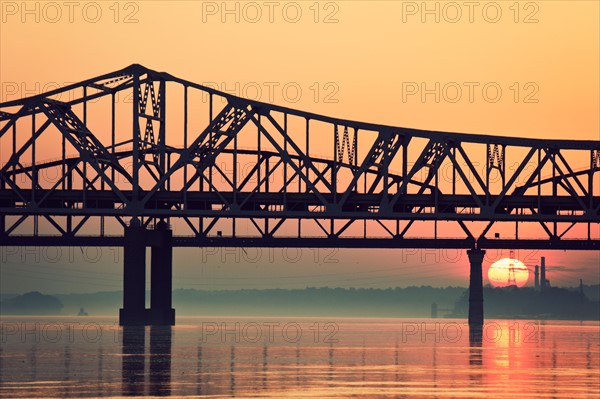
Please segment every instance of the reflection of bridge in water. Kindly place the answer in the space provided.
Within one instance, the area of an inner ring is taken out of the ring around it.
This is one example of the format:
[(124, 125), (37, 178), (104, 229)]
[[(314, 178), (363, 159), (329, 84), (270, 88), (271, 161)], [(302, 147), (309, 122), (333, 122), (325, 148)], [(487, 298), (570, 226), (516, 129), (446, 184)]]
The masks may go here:
[[(598, 349), (597, 328), (593, 322), (568, 324), (539, 321), (491, 321), (485, 325), (486, 332), (476, 338), (464, 331), (465, 322), (447, 320), (442, 323), (420, 320), (334, 319), (339, 327), (333, 341), (314, 337), (314, 319), (288, 323), (301, 326), (301, 335), (291, 328), (289, 337), (282, 335), (286, 321), (280, 319), (271, 340), (265, 323), (276, 324), (275, 319), (219, 319), (206, 323), (220, 326), (220, 334), (208, 335), (201, 325), (183, 323), (179, 326), (126, 326), (117, 329), (113, 324), (73, 323), (69, 319), (44, 327), (44, 318), (24, 322), (18, 319), (3, 322), (11, 330), (0, 349), (0, 382), (6, 397), (34, 397), (211, 396), (316, 397), (351, 396), (358, 391), (364, 396), (429, 397), (439, 391), (452, 396), (486, 392), (502, 385), (518, 391), (528, 390), (547, 391), (546, 386), (561, 387), (568, 383), (564, 391), (558, 390), (557, 396), (567, 396), (575, 389), (585, 392), (597, 392)], [(245, 327), (233, 327), (237, 323), (242, 325), (255, 324), (263, 326), (262, 335), (243, 333)], [(573, 327), (581, 339), (573, 340)], [(56, 333), (62, 329), (63, 335), (55, 341)], [(507, 398), (514, 394), (511, 390), (501, 397)], [(565, 375), (565, 367), (573, 371)], [(542, 382), (532, 388), (534, 381)]]
[[(342, 120), (241, 98), (136, 65), (125, 69), (36, 96), (0, 104), (0, 155), (7, 161), (0, 170), (0, 245), (81, 246), (124, 246), (124, 303), (120, 315), (121, 324), (174, 324), (176, 314), (171, 304), (172, 248), (188, 246), (231, 247), (463, 248), (468, 250), (471, 270), (469, 321), (477, 326), (483, 322), (482, 265), (485, 248), (600, 250), (600, 238), (593, 227), (600, 222), (600, 185), (596, 174), (600, 169), (600, 141), (541, 140), (427, 131)], [(151, 309), (145, 309), (146, 247), (151, 246)], [(313, 156), (329, 152), (330, 158)], [(106, 234), (124, 231), (119, 237)]]

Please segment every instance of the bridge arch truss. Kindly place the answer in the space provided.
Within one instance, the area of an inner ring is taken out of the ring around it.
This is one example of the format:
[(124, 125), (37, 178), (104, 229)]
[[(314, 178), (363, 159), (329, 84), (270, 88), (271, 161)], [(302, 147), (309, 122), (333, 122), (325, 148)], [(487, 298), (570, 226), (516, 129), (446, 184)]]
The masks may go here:
[(136, 220), (148, 228), (165, 219), (172, 227), (174, 246), (388, 247), (600, 249), (600, 141), (545, 140), (420, 130), (339, 119), (238, 97), (135, 64), (125, 69), (42, 94), (0, 104), (0, 234), (6, 245), (33, 243), (44, 245), (121, 245), (124, 237), (108, 235)]

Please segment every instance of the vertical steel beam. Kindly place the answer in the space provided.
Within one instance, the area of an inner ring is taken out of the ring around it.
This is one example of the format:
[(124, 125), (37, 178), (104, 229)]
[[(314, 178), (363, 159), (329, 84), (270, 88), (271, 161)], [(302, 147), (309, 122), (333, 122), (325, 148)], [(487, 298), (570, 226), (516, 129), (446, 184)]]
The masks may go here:
[[(140, 98), (139, 96), (140, 82), (139, 75), (136, 71), (133, 78), (133, 101), (132, 108), (133, 106), (132, 142), (133, 146), (132, 153), (133, 157), (132, 162), (132, 175), (133, 179), (132, 184), (132, 202), (136, 203), (140, 200), (139, 195), (139, 169), (140, 165), (139, 154), (140, 138), (139, 115)], [(137, 217), (137, 211), (134, 211), (133, 217)]]
[[(188, 88), (187, 84), (184, 88), (184, 104), (183, 108), (184, 112), (183, 141), (183, 148), (187, 150), (188, 124)], [(187, 175), (188, 165), (183, 166), (183, 208), (187, 210), (188, 209), (187, 198), (188, 189), (185, 186), (187, 182)], [(172, 164), (169, 164), (169, 168), (171, 168)], [(201, 181), (204, 179), (200, 179)]]

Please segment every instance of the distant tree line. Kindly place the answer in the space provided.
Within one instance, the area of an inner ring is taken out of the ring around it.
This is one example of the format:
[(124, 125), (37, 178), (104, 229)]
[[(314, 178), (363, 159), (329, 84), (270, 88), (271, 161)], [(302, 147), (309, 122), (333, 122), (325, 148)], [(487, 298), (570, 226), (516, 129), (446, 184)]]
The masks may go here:
[(40, 292), (35, 291), (5, 299), (0, 302), (0, 315), (53, 315), (60, 314), (64, 306), (60, 300), (54, 296), (41, 294)]
[[(600, 320), (600, 303), (589, 299), (584, 291), (583, 295), (577, 290), (553, 287), (542, 290), (536, 290), (532, 288), (518, 288), (514, 287), (498, 288), (487, 286), (484, 289), (484, 306), (486, 317), (491, 318), (552, 319), (593, 320)], [(466, 316), (468, 311), (468, 291), (462, 294), (455, 305), (454, 315), (458, 317)]]
[[(438, 317), (466, 317), (468, 310), (468, 290), (462, 287), (437, 288), (429, 286), (380, 289), (372, 288), (349, 288), (311, 287), (303, 289), (264, 289), (214, 290), (176, 289), (173, 293), (173, 304), (179, 316), (205, 315), (210, 316), (317, 316), (340, 317), (429, 317), (432, 313), (432, 304), (436, 304)], [(600, 286), (587, 286), (582, 295), (577, 288), (551, 288), (539, 292), (531, 288), (500, 288), (484, 287), (484, 305), (487, 318), (569, 319), (596, 320), (600, 317), (600, 302), (588, 296), (600, 298)], [(37, 315), (57, 314), (76, 315), (82, 307), (91, 315), (115, 315), (122, 304), (122, 291), (82, 294), (44, 295), (36, 291), (12, 297), (3, 296), (0, 305), (0, 315), (20, 314), (27, 315)]]

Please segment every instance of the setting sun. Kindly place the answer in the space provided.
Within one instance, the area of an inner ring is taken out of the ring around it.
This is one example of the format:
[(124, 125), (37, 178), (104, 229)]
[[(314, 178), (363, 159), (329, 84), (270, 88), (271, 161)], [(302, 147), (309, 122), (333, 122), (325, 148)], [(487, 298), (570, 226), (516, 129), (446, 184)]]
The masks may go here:
[[(521, 287), (525, 285), (528, 280), (529, 272), (524, 263), (516, 259), (506, 258), (502, 258), (491, 265), (488, 271), (488, 281), (495, 287), (504, 287), (514, 285)], [(511, 264), (514, 271), (514, 281), (511, 271)]]

